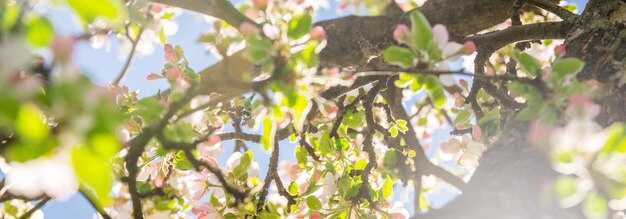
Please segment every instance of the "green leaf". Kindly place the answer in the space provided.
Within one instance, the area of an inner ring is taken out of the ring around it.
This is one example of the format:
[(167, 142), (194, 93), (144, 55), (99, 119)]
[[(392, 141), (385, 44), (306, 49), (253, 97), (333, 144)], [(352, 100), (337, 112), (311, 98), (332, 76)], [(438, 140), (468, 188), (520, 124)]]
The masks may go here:
[(335, 146), (335, 147), (337, 150), (341, 150), (345, 151), (348, 150), (349, 146), (350, 146), (350, 142), (345, 138), (333, 138)]
[(297, 195), (298, 193), (299, 186), (298, 185), (294, 180), (290, 185), (289, 184), (288, 190), (291, 195)]
[(464, 123), (468, 122), (471, 117), (472, 114), (471, 113), (469, 110), (462, 110), (458, 112), (456, 117), (453, 122), (454, 125), (464, 124)]
[(184, 122), (180, 122), (170, 125), (165, 128), (164, 133), (165, 137), (170, 140), (176, 142), (191, 142), (194, 137), (196, 136), (196, 132), (195, 132), (192, 124)]
[(392, 126), (389, 128), (389, 132), (391, 136), (395, 138), (398, 134), (398, 128), (396, 126)]
[(415, 11), (411, 13), (410, 17), (411, 23), (412, 39), (412, 43), (415, 48), (419, 50), (427, 50), (430, 43), (433, 39), (434, 34), (433, 33), (430, 24), (424, 15), (420, 11), (415, 10)]
[(102, 206), (104, 206), (108, 204), (110, 200), (109, 193), (111, 189), (113, 182), (111, 167), (107, 163), (110, 158), (104, 157), (87, 147), (81, 146), (72, 151), (71, 157), (75, 172), (80, 182), (93, 190), (95, 194), (97, 202)]
[(257, 64), (261, 64), (266, 61), (268, 60), (271, 55), (272, 47), (272, 42), (266, 39), (259, 38), (255, 37), (250, 37), (246, 39), (247, 43), (247, 56), (253, 63)]
[(308, 207), (313, 210), (320, 210), (322, 208), (322, 204), (320, 200), (317, 197), (313, 196), (309, 196), (308, 198), (307, 196), (306, 202)]
[(248, 168), (251, 166), (253, 156), (252, 152), (249, 150), (242, 154), (239, 164), (233, 169), (233, 173), (237, 179), (242, 179), (243, 182), (244, 177), (247, 175)]
[(36, 106), (29, 104), (24, 105), (19, 109), (15, 123), (16, 133), (22, 138), (34, 143), (42, 141), (48, 137), (50, 132), (48, 126), (44, 123), (45, 119), (43, 115)]
[(302, 146), (297, 146), (295, 150), (295, 154), (298, 164), (300, 164), (300, 166), (305, 166), (308, 161), (307, 158), (308, 153), (307, 153), (305, 148)]
[(312, 18), (310, 14), (306, 13), (304, 14), (295, 16), (294, 18), (289, 21), (287, 35), (292, 38), (294, 39), (298, 39), (309, 33), (312, 27)]
[(383, 197), (385, 200), (392, 196), (393, 190), (393, 180), (389, 177), (391, 176), (387, 176), (384, 183), (382, 187), (382, 193)]
[(390, 64), (399, 66), (403, 68), (409, 68), (413, 66), (414, 64), (414, 56), (413, 52), (408, 49), (396, 46), (392, 46), (388, 48), (387, 48), (384, 53), (384, 59)]
[(408, 129), (407, 125), (407, 121), (405, 120), (399, 119), (395, 121), (397, 126), (403, 133), (407, 131)]
[(579, 73), (584, 67), (584, 62), (579, 59), (575, 58), (565, 58), (555, 61), (552, 65), (552, 70), (554, 74), (555, 79), (560, 80), (561, 80), (567, 76), (567, 75), (571, 75)]
[(302, 130), (303, 122), (304, 124), (304, 119), (303, 115), (307, 113), (307, 107), (309, 103), (308, 98), (300, 92), (295, 92), (297, 93), (293, 105), (291, 106), (294, 114), (294, 119), (293, 119), (296, 130)]
[(263, 121), (263, 133), (261, 137), (261, 143), (264, 150), (269, 151), (269, 149), (273, 146), (274, 142), (274, 135), (275, 133), (274, 124), (273, 120), (269, 117), (266, 117)]
[(51, 23), (44, 17), (36, 17), (28, 22), (28, 26), (26, 34), (26, 38), (30, 44), (35, 47), (43, 47), (48, 46), (54, 37), (54, 29)]
[(531, 56), (531, 55), (517, 51), (516, 50), (513, 54), (512, 58), (516, 60), (520, 66), (523, 72), (524, 71), (528, 76), (532, 77), (535, 77), (541, 74), (541, 66), (538, 60)]
[(112, 21), (117, 20), (121, 18), (124, 11), (123, 4), (122, 0), (88, 0), (90, 1), (82, 0), (67, 0), (68, 4), (73, 8), (82, 20), (87, 23), (91, 23), (98, 18), (106, 18)]
[(433, 102), (436, 107), (440, 108), (445, 104), (446, 98), (444, 91), (439, 82), (439, 79), (435, 76), (430, 75), (425, 78), (425, 84), (426, 90), (428, 90)]
[(363, 158), (365, 159), (361, 159), (355, 162), (354, 167), (353, 169), (356, 170), (364, 170), (367, 164), (367, 159)]
[(614, 124), (605, 130), (606, 135), (607, 139), (604, 146), (602, 150), (603, 153), (605, 153), (609, 154), (613, 152), (626, 153), (626, 126), (625, 128), (623, 124)]
[(132, 115), (140, 117), (145, 125), (148, 125), (159, 120), (161, 116), (161, 114), (166, 108), (156, 98), (152, 97), (148, 97), (140, 100), (136, 104), (136, 110), (132, 111)]
[[(19, 5), (21, 4), (17, 4), (13, 3), (14, 4), (8, 4), (4, 9), (0, 15), (1, 23), (1, 27), (3, 31), (7, 31), (14, 26), (20, 14), (21, 7)], [(7, 1), (3, 1), (3, 5), (7, 3)]]

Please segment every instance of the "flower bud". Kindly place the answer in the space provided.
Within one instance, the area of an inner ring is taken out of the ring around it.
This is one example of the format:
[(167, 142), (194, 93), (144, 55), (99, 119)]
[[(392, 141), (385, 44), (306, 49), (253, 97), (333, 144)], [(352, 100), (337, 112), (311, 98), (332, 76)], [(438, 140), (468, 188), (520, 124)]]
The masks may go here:
[(466, 43), (465, 41), (463, 52), (464, 55), (469, 55), (473, 54), (476, 50), (476, 46), (474, 42), (472, 41), (467, 41)]
[(245, 22), (241, 24), (239, 28), (240, 31), (243, 36), (251, 36), (259, 34), (260, 32), (259, 28), (253, 24), (247, 23), (249, 22)]
[(406, 43), (410, 42), (408, 40), (410, 37), (410, 30), (408, 26), (403, 24), (399, 24), (401, 25), (397, 25), (393, 33), (393, 38), (399, 43)]
[(175, 50), (171, 44), (166, 44), (164, 47), (165, 56), (165, 60), (169, 63), (177, 63), (179, 59), (178, 55)]
[(316, 26), (312, 28), (310, 32), (311, 39), (322, 41), (326, 39), (327, 37), (326, 32), (323, 27), (319, 26)]

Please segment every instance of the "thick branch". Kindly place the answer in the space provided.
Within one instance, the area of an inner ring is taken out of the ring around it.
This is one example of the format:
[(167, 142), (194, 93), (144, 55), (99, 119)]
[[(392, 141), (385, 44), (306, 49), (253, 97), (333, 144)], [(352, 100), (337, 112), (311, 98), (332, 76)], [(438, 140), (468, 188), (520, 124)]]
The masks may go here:
[(151, 2), (169, 5), (211, 16), (221, 19), (225, 21), (231, 25), (235, 27), (239, 27), (244, 21), (252, 24), (256, 23), (251, 20), (244, 15), (239, 12), (229, 1), (225, 0), (148, 0)]
[(568, 21), (563, 21), (559, 22), (538, 23), (519, 26), (512, 26), (506, 29), (478, 35), (467, 37), (466, 40), (474, 41), (478, 47), (483, 47), (490, 50), (496, 50), (509, 44), (521, 41), (539, 40), (546, 39), (564, 39), (567, 35), (569, 31), (573, 29), (574, 25)]

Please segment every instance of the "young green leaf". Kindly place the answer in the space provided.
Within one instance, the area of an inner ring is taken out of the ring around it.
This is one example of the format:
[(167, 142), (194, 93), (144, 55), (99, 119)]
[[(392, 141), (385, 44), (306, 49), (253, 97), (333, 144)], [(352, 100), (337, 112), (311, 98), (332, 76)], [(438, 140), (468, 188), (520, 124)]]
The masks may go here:
[(54, 37), (54, 29), (51, 23), (44, 17), (36, 17), (28, 22), (28, 28), (26, 34), (26, 38), (31, 45), (37, 47), (43, 47), (48, 46)]
[(275, 131), (274, 124), (273, 120), (269, 117), (268, 117), (263, 120), (263, 133), (261, 137), (261, 142), (263, 149), (267, 151), (273, 146), (274, 142), (274, 135)]
[(386, 61), (393, 65), (395, 65), (399, 66), (403, 68), (409, 68), (413, 66), (414, 64), (414, 55), (412, 51), (408, 49), (396, 46), (391, 46), (385, 50), (384, 54), (383, 54)]
[(290, 20), (288, 24), (288, 30), (287, 35), (292, 38), (294, 39), (298, 39), (309, 33), (312, 27), (312, 18), (310, 14), (306, 13), (305, 14), (299, 15)]
[(388, 176), (387, 176), (381, 190), (382, 190), (382, 194), (384, 199), (388, 199), (392, 194), (393, 190), (393, 180)]
[(512, 58), (516, 60), (520, 66), (522, 70), (523, 71), (528, 75), (532, 77), (535, 77), (541, 74), (541, 66), (538, 60), (535, 59), (535, 58), (528, 54), (516, 51), (515, 53), (514, 51)]
[(313, 210), (320, 210), (322, 208), (322, 204), (320, 200), (317, 197), (313, 196), (309, 196), (308, 198), (307, 196), (306, 202), (308, 207)]
[(552, 70), (554, 74), (555, 79), (560, 80), (562, 80), (565, 76), (579, 73), (584, 67), (584, 62), (579, 59), (575, 58), (566, 58), (559, 60), (555, 61), (552, 65)]
[(413, 46), (417, 49), (422, 50), (428, 50), (428, 47), (431, 41), (434, 41), (433, 38), (434, 35), (430, 24), (424, 15), (416, 10), (410, 14), (411, 26), (411, 37)]

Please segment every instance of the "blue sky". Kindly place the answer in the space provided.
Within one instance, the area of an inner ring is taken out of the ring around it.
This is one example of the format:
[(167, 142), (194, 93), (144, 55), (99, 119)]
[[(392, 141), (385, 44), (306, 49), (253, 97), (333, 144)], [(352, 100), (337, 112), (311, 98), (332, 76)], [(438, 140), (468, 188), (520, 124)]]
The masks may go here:
[[(111, 50), (93, 49), (86, 43), (79, 44), (75, 54), (76, 63), (96, 83), (105, 85), (111, 82), (119, 73), (124, 63), (118, 56), (120, 46), (117, 40), (111, 39)], [(192, 68), (198, 71), (215, 63), (216, 59), (209, 54), (202, 45), (196, 43), (196, 39), (205, 31), (209, 29), (209, 25), (200, 17), (190, 13), (185, 13), (178, 18), (178, 33), (168, 38), (168, 42), (175, 45), (179, 45), (183, 48)], [(147, 96), (155, 94), (158, 90), (166, 88), (167, 84), (164, 80), (146, 81), (147, 74), (160, 72), (164, 64), (162, 47), (157, 45), (155, 53), (149, 56), (134, 59), (127, 76), (123, 84), (128, 86), (132, 90), (140, 90), (140, 96)], [(76, 195), (66, 201), (53, 200), (42, 208), (47, 218), (80, 219), (91, 218), (94, 212), (92, 208), (82, 196)], [(62, 8), (47, 12), (47, 16), (51, 17), (56, 29), (63, 33), (79, 33), (79, 23), (68, 23), (70, 10)], [(255, 155), (254, 160), (260, 163), (262, 177), (266, 173), (268, 158), (267, 153), (255, 145), (249, 145)], [(324, 20), (340, 16), (335, 11), (337, 4), (335, 0), (331, 0), (331, 10), (321, 11), (318, 20)], [(287, 147), (281, 147), (281, 159), (294, 160), (292, 144), (286, 144)], [(435, 133), (433, 145), (437, 145), (448, 136), (446, 131)], [(578, 4), (580, 12), (587, 0), (573, 0), (569, 2)], [(225, 152), (232, 150), (233, 144), (228, 142), (225, 146)], [(220, 162), (224, 163), (227, 157), (226, 153)], [(242, 0), (237, 0), (236, 3)]]

